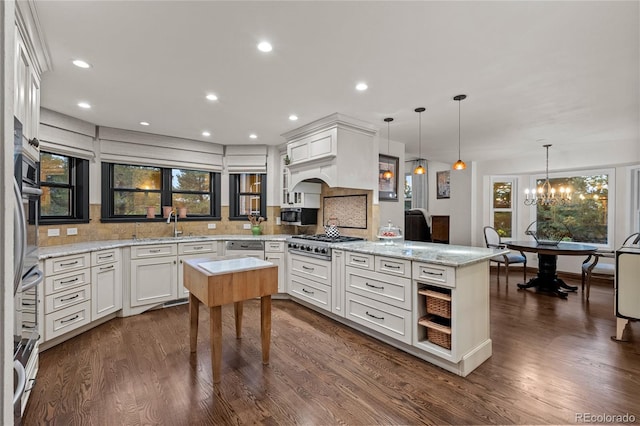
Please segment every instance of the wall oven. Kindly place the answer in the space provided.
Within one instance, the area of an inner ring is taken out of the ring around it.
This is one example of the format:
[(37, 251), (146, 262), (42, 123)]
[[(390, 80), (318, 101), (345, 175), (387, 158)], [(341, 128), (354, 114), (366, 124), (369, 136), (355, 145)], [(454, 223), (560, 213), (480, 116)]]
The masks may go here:
[(14, 361), (15, 378), (14, 395), (14, 422), (19, 425), (24, 406), (24, 393), (29, 391), (34, 383), (27, 383), (29, 376), (27, 368), (33, 368), (37, 342), (40, 338), (38, 324), (38, 287), (43, 279), (43, 274), (38, 265), (38, 208), (41, 192), (39, 184), (38, 162), (24, 153), (23, 146), (22, 127), (19, 121), (14, 120), (14, 189), (15, 199), (14, 222)]

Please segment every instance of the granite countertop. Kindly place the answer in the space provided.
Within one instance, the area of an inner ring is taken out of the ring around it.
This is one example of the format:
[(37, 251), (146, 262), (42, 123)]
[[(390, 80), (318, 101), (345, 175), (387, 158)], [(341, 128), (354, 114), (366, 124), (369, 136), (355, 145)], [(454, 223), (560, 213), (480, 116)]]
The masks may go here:
[(479, 262), (484, 261), (496, 255), (508, 253), (510, 250), (502, 249), (492, 249), (481, 247), (462, 246), (399, 240), (401, 241), (391, 243), (379, 241), (372, 242), (368, 241), (361, 242), (339, 243), (332, 245), (332, 248), (361, 253), (399, 258), (414, 261), (420, 261), (447, 266), (457, 267), (464, 266)]
[(257, 236), (249, 235), (220, 235), (198, 236), (174, 237), (166, 237), (135, 239), (112, 240), (92, 241), (73, 244), (42, 247), (39, 248), (39, 260), (56, 257), (100, 250), (123, 247), (153, 244), (179, 243), (205, 241), (257, 240), (260, 241), (285, 241), (291, 235), (285, 234), (274, 234)]

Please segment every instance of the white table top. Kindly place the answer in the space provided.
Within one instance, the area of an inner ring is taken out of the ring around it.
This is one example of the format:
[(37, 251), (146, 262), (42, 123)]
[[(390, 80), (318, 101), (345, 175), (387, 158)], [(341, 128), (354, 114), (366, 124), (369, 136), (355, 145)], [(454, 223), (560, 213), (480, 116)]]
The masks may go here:
[(197, 266), (214, 275), (218, 275), (270, 267), (275, 265), (273, 263), (253, 257), (235, 257), (198, 263)]

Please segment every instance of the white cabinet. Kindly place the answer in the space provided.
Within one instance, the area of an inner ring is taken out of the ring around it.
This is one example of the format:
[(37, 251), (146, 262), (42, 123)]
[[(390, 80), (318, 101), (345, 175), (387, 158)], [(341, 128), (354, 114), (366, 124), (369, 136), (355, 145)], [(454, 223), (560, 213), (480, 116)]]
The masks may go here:
[(329, 157), (333, 157), (337, 155), (337, 126), (333, 128), (315, 133), (292, 141), (287, 144), (287, 154), (290, 160), (290, 165), (294, 166), (302, 163)]
[(91, 304), (91, 320), (94, 321), (116, 311), (122, 309), (122, 270), (120, 260), (120, 249), (110, 249), (92, 253), (91, 284), (92, 291)]
[(331, 311), (331, 281), (332, 277), (331, 270), (331, 261), (318, 259), (290, 253), (289, 256), (289, 266), (288, 288), (289, 294), (324, 310)]
[(217, 241), (206, 241), (202, 242), (196, 242), (178, 243), (178, 265), (177, 292), (178, 298), (187, 298), (190, 292), (183, 286), (184, 278), (184, 261), (192, 259), (203, 258), (214, 258), (217, 254)]
[(488, 262), (482, 262), (456, 268), (447, 267), (420, 262), (413, 262), (414, 323), (413, 343), (415, 347), (455, 364), (463, 377), (491, 355), (491, 347), (489, 317), (489, 279)]
[(29, 54), (22, 34), (16, 25), (15, 30), (15, 62), (14, 85), (14, 116), (22, 123), (23, 129), (23, 148), (25, 153), (35, 161), (39, 161), (39, 150), (37, 146), (27, 143), (31, 140), (38, 137), (40, 102), (40, 76)]
[(278, 293), (287, 293), (286, 284), (286, 258), (285, 243), (281, 241), (267, 241), (265, 244), (265, 250), (264, 259), (278, 266)]
[(130, 277), (130, 306), (135, 307), (158, 304), (177, 299), (177, 244), (158, 244), (143, 246), (133, 246), (131, 250)]
[(345, 270), (346, 302), (346, 318), (407, 344), (412, 344), (412, 310), (411, 273), (411, 262), (406, 260), (378, 256), (350, 254)]
[(44, 290), (44, 335), (41, 341), (46, 342), (87, 324), (91, 321), (91, 280), (90, 257), (89, 253), (70, 255), (46, 259), (44, 263), (45, 281)]
[(345, 315), (345, 275), (346, 271), (345, 254), (343, 250), (332, 249), (332, 297), (331, 312), (337, 315), (344, 317)]

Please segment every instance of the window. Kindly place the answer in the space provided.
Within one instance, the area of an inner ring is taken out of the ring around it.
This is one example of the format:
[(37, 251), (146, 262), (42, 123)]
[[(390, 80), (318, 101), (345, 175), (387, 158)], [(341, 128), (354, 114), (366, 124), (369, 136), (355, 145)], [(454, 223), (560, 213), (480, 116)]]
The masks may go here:
[(266, 174), (230, 174), (229, 178), (230, 182), (230, 190), (229, 194), (230, 204), (230, 220), (246, 220), (248, 215), (255, 215), (264, 217), (266, 220)]
[(89, 164), (88, 160), (57, 154), (42, 151), (40, 157), (40, 176), (42, 195), (40, 199), (39, 220), (40, 224), (69, 223), (87, 223), (89, 219), (89, 200), (88, 196), (89, 178)]
[(220, 174), (206, 171), (123, 164), (102, 163), (102, 221), (117, 221), (136, 220), (146, 216), (148, 207), (154, 207), (155, 215), (159, 220), (162, 216), (162, 206), (171, 206), (175, 208), (187, 208), (187, 219), (205, 219), (220, 218)]
[(405, 174), (404, 185), (404, 210), (410, 210), (412, 207), (412, 173), (407, 173)]
[[(536, 219), (538, 223), (545, 222), (566, 227), (570, 241), (603, 245), (609, 245), (612, 219), (613, 215), (610, 208), (610, 195), (608, 190), (611, 178), (610, 173), (604, 172), (600, 173), (596, 172), (592, 174), (585, 174), (557, 177), (548, 179), (553, 189), (562, 187), (571, 191), (571, 201), (565, 204), (560, 204), (549, 206), (536, 206)], [(544, 179), (538, 179), (536, 183), (537, 188), (542, 185)]]
[(515, 216), (513, 206), (513, 197), (515, 185), (515, 179), (502, 177), (500, 178), (493, 178), (491, 183), (492, 187), (491, 192), (492, 196), (491, 203), (491, 224), (497, 231), (501, 238), (508, 239), (513, 238), (513, 232), (515, 225)]

